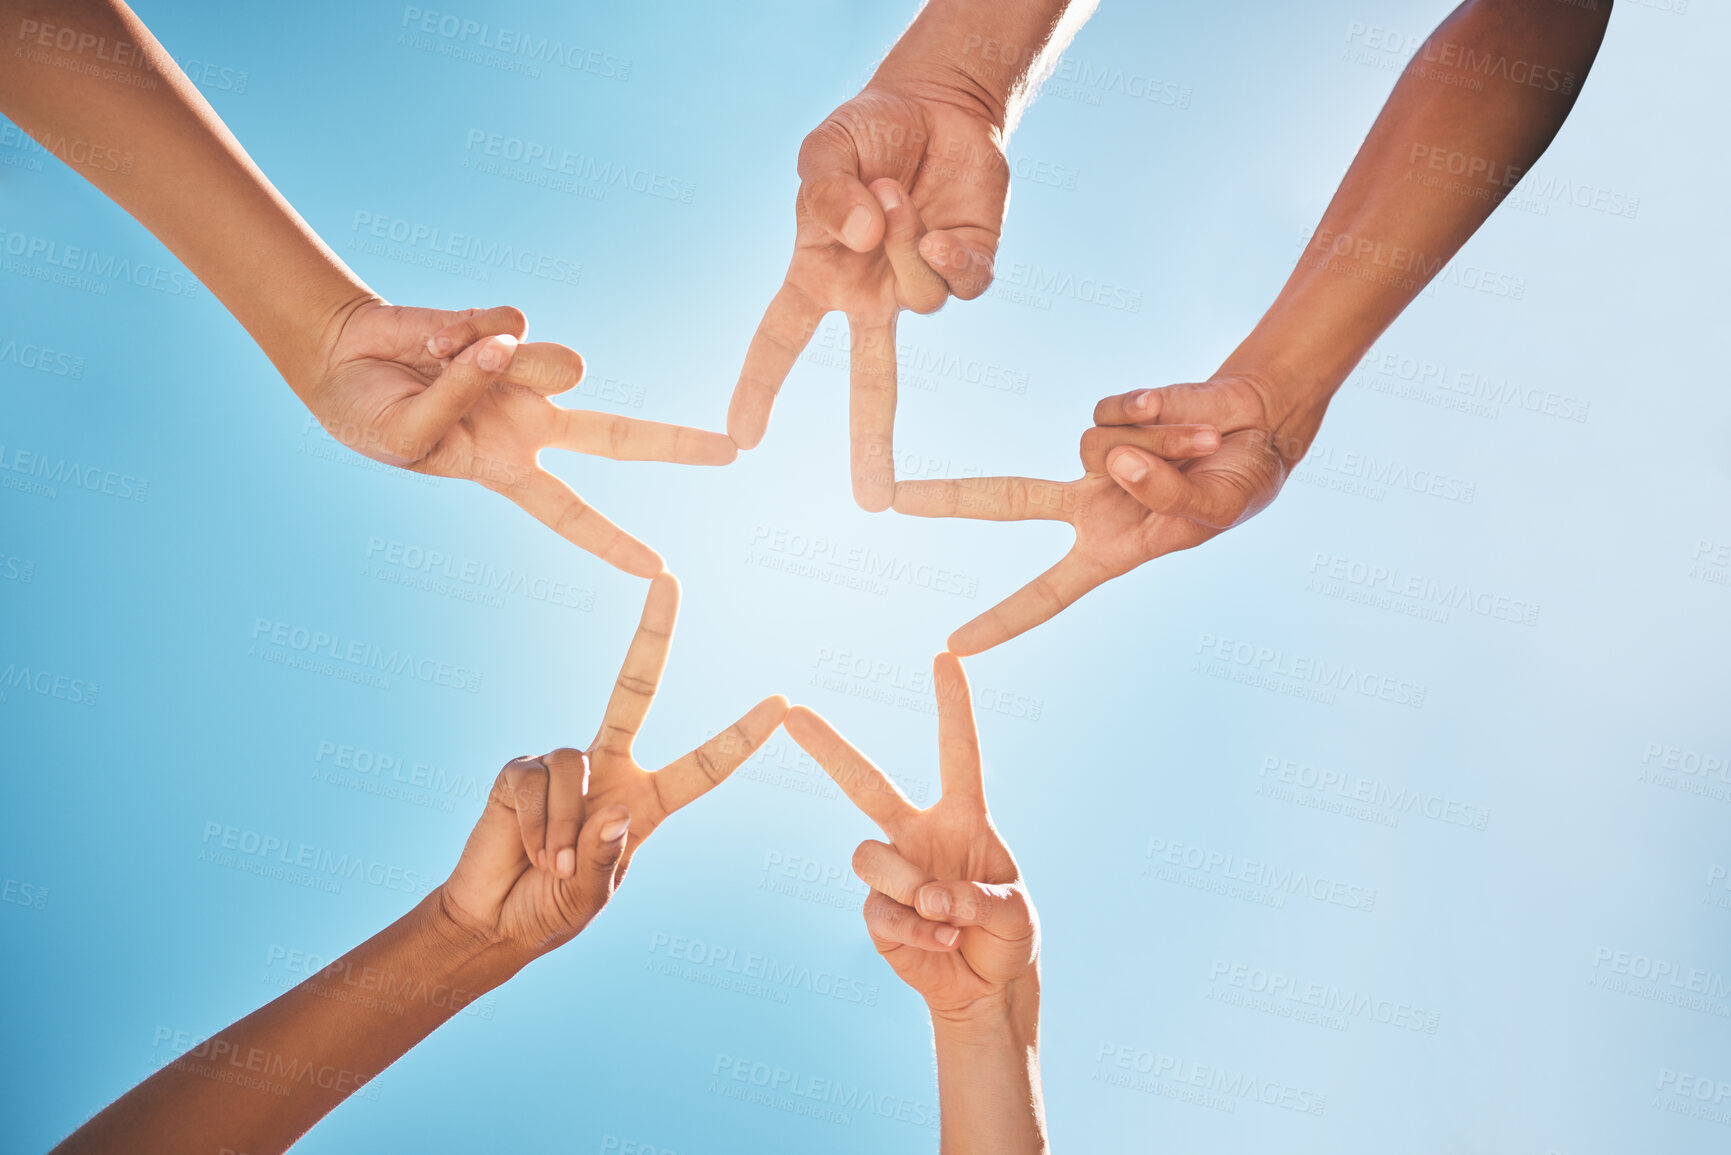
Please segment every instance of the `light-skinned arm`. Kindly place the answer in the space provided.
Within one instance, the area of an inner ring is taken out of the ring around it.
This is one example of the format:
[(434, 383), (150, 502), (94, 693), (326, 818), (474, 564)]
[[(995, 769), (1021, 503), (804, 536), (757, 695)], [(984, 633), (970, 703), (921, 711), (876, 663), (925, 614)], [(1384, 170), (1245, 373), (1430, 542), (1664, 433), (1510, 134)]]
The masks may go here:
[(265, 176), (159, 42), (122, 0), (0, 0), (0, 39), (7, 61), (0, 73), (0, 111), (144, 225), (230, 310), (329, 434), (358, 451), (390, 465), (478, 481), (510, 498), (575, 544), (630, 572), (650, 578), (663, 568), (659, 555), (596, 512), (537, 462), (541, 448), (561, 448), (625, 459), (724, 465), (736, 455), (731, 440), (718, 433), (558, 407), (546, 399), (575, 385), (584, 371), (580, 356), (559, 344), (524, 345), (528, 322), (514, 307), (454, 311), (389, 306), (327, 247)]
[(785, 728), (890, 840), (862, 842), (853, 855), (854, 872), (872, 888), (863, 912), (872, 942), (899, 977), (924, 997), (931, 1016), (939, 1087), (942, 1155), (1041, 1155), (1048, 1150), (1039, 1067), (1039, 924), (1018, 867), (992, 823), (984, 794), (979, 743), (966, 676), (959, 658), (947, 652), (934, 659), (934, 683), (938, 700), (941, 798), (925, 810), (915, 807), (887, 776), (820, 716), (801, 705), (789, 712)]
[(795, 248), (783, 285), (770, 304), (748, 349), (729, 410), (727, 430), (742, 449), (754, 448), (764, 436), (778, 390), (824, 315), (843, 310), (850, 327), (850, 465), (854, 497), (868, 511), (886, 510), (894, 497), (893, 431), (896, 399), (896, 318), (901, 309), (931, 314), (952, 296), (973, 300), (989, 288), (1009, 195), (1008, 141), (1020, 115), (1098, 0), (929, 0), (858, 95), (835, 110), (805, 139), (799, 153)]
[(1100, 400), (1080, 446), (1085, 477), (1069, 484), (1012, 477), (902, 483), (894, 507), (921, 516), (1067, 520), (1077, 530), (1076, 546), (1055, 566), (950, 637), (955, 652), (977, 654), (1045, 621), (1097, 586), (1163, 554), (1198, 545), (1266, 508), (1312, 443), (1332, 397), (1376, 339), (1440, 271), (1545, 152), (1574, 105), (1601, 44), (1612, 4), (1581, 6), (1547, 0), (1466, 0), (1419, 47), (1381, 111), (1285, 286), (1252, 332), (1207, 381), (1138, 390)]
[(785, 698), (766, 698), (728, 729), (657, 772), (637, 765), (631, 747), (660, 683), (677, 614), (678, 584), (665, 573), (653, 580), (643, 613), (597, 735), (587, 752), (562, 748), (539, 758), (515, 758), (501, 770), (452, 875), (401, 919), (291, 991), (189, 1050), (98, 1114), (56, 1148), (57, 1155), (170, 1155), (226, 1149), (260, 1155), (284, 1151), (325, 1115), (461, 1009), (507, 980), (530, 962), (575, 937), (608, 902), (638, 848), (671, 815), (721, 782), (774, 731), (788, 711)]

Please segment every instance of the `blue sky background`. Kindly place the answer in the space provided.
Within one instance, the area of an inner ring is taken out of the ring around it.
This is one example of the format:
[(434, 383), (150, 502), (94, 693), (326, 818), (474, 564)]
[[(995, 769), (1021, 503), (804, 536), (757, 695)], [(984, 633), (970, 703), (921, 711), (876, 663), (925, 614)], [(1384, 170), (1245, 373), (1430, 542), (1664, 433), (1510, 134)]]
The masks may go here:
[[(1718, 343), (1724, 294), (1723, 8), (1623, 3), (1575, 114), (1542, 164), (1341, 390), (1309, 463), (1272, 509), (1230, 535), (1122, 578), (1035, 633), (972, 660), (994, 815), (1022, 863), (1045, 926), (1044, 1083), (1058, 1151), (1721, 1152), (1731, 1136), (1730, 731), (1723, 699), (1731, 632), (1731, 399)], [(371, 468), (328, 440), (210, 294), (47, 286), (6, 258), (0, 281), (0, 445), (99, 470), (143, 501), (68, 487), (0, 489), (0, 663), (99, 686), (92, 705), (0, 687), (8, 802), (0, 812), (0, 982), (12, 1058), (0, 1087), (0, 1147), (40, 1151), (164, 1061), (301, 978), (294, 959), (336, 956), (405, 911), (415, 895), (351, 880), (331, 894), (211, 861), (211, 824), (377, 861), (406, 878), (442, 879), (505, 759), (590, 738), (646, 591), (479, 488)], [(572, 404), (719, 428), (746, 341), (786, 267), (799, 139), (859, 86), (913, 12), (907, 4), (475, 4), (455, 14), (593, 48), (596, 70), (501, 71), (406, 39), (401, 4), (234, 5), (177, 1), (137, 7), (285, 195), (368, 282), (396, 303), (450, 307), (512, 302), (591, 367)], [(1020, 264), (1134, 290), (1133, 313), (1031, 289), (901, 321), (928, 369), (904, 369), (896, 444), (903, 473), (1074, 475), (1076, 441), (1099, 395), (1209, 374), (1273, 297), (1413, 44), (1448, 6), (1401, 2), (1106, 4), (1069, 55), (1117, 86), (1054, 85), (1023, 120), (1001, 270)], [(592, 930), (447, 1026), (314, 1130), (302, 1150), (777, 1152), (935, 1150), (937, 1133), (890, 1117), (825, 1122), (726, 1097), (717, 1069), (762, 1062), (928, 1112), (937, 1100), (924, 1010), (870, 950), (845, 864), (870, 827), (784, 738), (669, 827)], [(764, 445), (724, 472), (548, 455), (579, 492), (661, 551), (686, 590), (677, 644), (639, 752), (664, 763), (775, 690), (815, 706), (927, 802), (935, 797), (934, 728), (922, 681), (946, 635), (1067, 549), (1066, 526), (931, 522), (858, 512), (849, 498), (839, 318), (790, 377)], [(16, 133), (0, 141), (0, 229), (178, 268), (148, 233)], [(409, 650), (482, 672), (475, 695), (400, 678), (380, 690), (256, 657), (260, 618)], [(464, 168), (471, 132), (497, 132), (687, 181), (689, 204), (612, 189), (555, 191)], [(1344, 695), (1325, 703), (1234, 682), (1222, 641), (1366, 669), (1425, 688), (1422, 709)], [(580, 262), (575, 285), (474, 265), (434, 270), (362, 242), (368, 212)], [(406, 586), (392, 543), (560, 583), (564, 604), (508, 593), (490, 603)], [(715, 986), (725, 968), (669, 958), (675, 938), (843, 978), (870, 1007), (796, 987), (770, 999)], [(1350, 580), (1371, 567), (1469, 588), (1533, 618), (1526, 625), (1458, 608), (1433, 621)], [(813, 538), (949, 572), (970, 596), (895, 579), (861, 590), (811, 552)], [(1214, 893), (1228, 855), (1343, 883), (1366, 910), (1251, 886), (1247, 898)], [(1201, 1066), (1322, 1109), (1183, 1100)], [(1351, 476), (1363, 456), (1443, 477), (1456, 500)], [(1301, 1002), (1256, 995), (1274, 981), (1324, 988), (1362, 1010), (1306, 1022)], [(1123, 91), (1138, 76), (1183, 101), (1141, 101)], [(1346, 814), (1319, 775), (1373, 799)], [(1461, 409), (1463, 380), (1506, 399)], [(977, 366), (1025, 392), (971, 384)]]

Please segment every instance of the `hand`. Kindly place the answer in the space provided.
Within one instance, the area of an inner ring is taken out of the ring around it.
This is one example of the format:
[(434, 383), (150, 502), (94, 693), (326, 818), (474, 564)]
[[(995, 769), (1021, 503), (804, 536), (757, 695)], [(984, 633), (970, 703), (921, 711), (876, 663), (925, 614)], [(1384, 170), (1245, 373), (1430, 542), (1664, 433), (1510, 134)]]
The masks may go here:
[[(1070, 483), (1015, 477), (993, 477), (898, 483), (893, 508), (904, 514), (929, 517), (961, 517), (1000, 521), (1065, 520), (1076, 529), (1076, 544), (1055, 565), (995, 606), (955, 631), (948, 640), (949, 651), (963, 656), (983, 652), (1050, 619), (1092, 589), (1161, 555), (1196, 545), (1219, 532), (1186, 519), (1151, 512), (1107, 474), (1091, 472)], [(1211, 469), (1226, 453), (1214, 429), (1199, 425), (1169, 425), (1141, 431), (1142, 443), (1167, 460), (1184, 460), (1188, 471)], [(1085, 459), (1097, 430), (1089, 430), (1083, 441)]]
[(939, 760), (943, 795), (924, 811), (915, 807), (885, 774), (843, 738), (820, 716), (802, 705), (791, 709), (785, 728), (891, 841), (863, 841), (852, 858), (855, 871), (872, 889), (863, 907), (867, 928), (878, 951), (902, 979), (922, 995), (935, 1016), (954, 1020), (1013, 1001), (1013, 985), (1037, 977), (1039, 934), (1036, 916), (1013, 858), (991, 822), (984, 795), (980, 752), (968, 685), (960, 659), (948, 652), (936, 656), (933, 667), (939, 714)]
[(762, 440), (778, 390), (824, 314), (845, 311), (851, 333), (851, 472), (855, 500), (874, 513), (890, 506), (895, 479), (892, 446), (897, 377), (895, 337), (898, 310), (931, 313), (951, 296), (973, 300), (989, 287), (1007, 203), (1009, 178), (1000, 109), (994, 110), (958, 84), (875, 78), (858, 96), (840, 107), (806, 138), (799, 153), (795, 249), (785, 280), (753, 336), (730, 406), (727, 431), (741, 448), (752, 449)]
[(507, 764), (495, 781), (484, 812), (441, 896), (444, 910), (465, 932), (535, 957), (576, 936), (610, 898), (638, 847), (672, 814), (721, 782), (772, 734), (788, 712), (786, 699), (775, 695), (758, 704), (730, 728), (657, 772), (646, 771), (633, 759), (632, 743), (651, 705), (668, 656), (679, 600), (678, 582), (665, 573), (653, 580), (642, 617), (590, 751), (558, 749), (540, 758), (518, 758)]
[(737, 453), (729, 438), (718, 433), (557, 406), (547, 399), (579, 383), (584, 365), (576, 352), (555, 343), (520, 344), (528, 329), (521, 313), (509, 307), (458, 312), (389, 306), (373, 298), (347, 313), (317, 380), (295, 389), (328, 432), (354, 449), (377, 460), (423, 473), (474, 480), (506, 496), (572, 543), (637, 576), (652, 577), (663, 569), (661, 557), (582, 501), (564, 482), (538, 465), (541, 448), (559, 448), (625, 460), (656, 460), (692, 464), (727, 465)]

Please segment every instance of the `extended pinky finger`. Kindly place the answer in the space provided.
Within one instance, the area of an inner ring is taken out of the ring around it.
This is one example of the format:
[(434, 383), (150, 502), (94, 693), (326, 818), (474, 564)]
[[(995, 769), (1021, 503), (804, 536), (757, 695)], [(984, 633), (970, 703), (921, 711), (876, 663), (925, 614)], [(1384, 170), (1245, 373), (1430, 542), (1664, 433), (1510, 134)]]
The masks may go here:
[(927, 951), (947, 952), (955, 949), (961, 934), (956, 927), (922, 918), (915, 910), (874, 890), (864, 904), (863, 912), (868, 931), (877, 942), (903, 945)]

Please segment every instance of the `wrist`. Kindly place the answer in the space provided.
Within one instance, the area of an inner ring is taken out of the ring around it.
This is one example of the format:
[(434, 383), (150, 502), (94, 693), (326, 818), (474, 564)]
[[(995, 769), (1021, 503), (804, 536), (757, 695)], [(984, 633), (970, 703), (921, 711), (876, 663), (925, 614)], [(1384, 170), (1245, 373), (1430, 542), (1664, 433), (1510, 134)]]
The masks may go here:
[(1340, 380), (1307, 372), (1305, 368), (1274, 356), (1261, 356), (1248, 339), (1213, 375), (1211, 381), (1235, 381), (1255, 393), (1263, 410), (1265, 427), (1272, 444), (1289, 469), (1304, 456), (1313, 441)]
[(941, 1006), (928, 1003), (935, 1036), (940, 1040), (955, 1045), (977, 1048), (1011, 1046), (1026, 1049), (1037, 1047), (1040, 995), (1038, 976), (1036, 972), (1023, 979), (1013, 980), (992, 994), (960, 1006)]
[(461, 985), (478, 996), (500, 985), (521, 970), (533, 957), (489, 928), (479, 925), (454, 904), (442, 884), (433, 890), (407, 917), (412, 920), (419, 956), (425, 959), (430, 970), (454, 986)]
[(931, 90), (925, 95), (976, 111), (1002, 132), (1012, 123), (1031, 79), (1074, 32), (1073, 26), (1060, 33), (1070, 0), (929, 0), (883, 62), (873, 79), (902, 90)]

